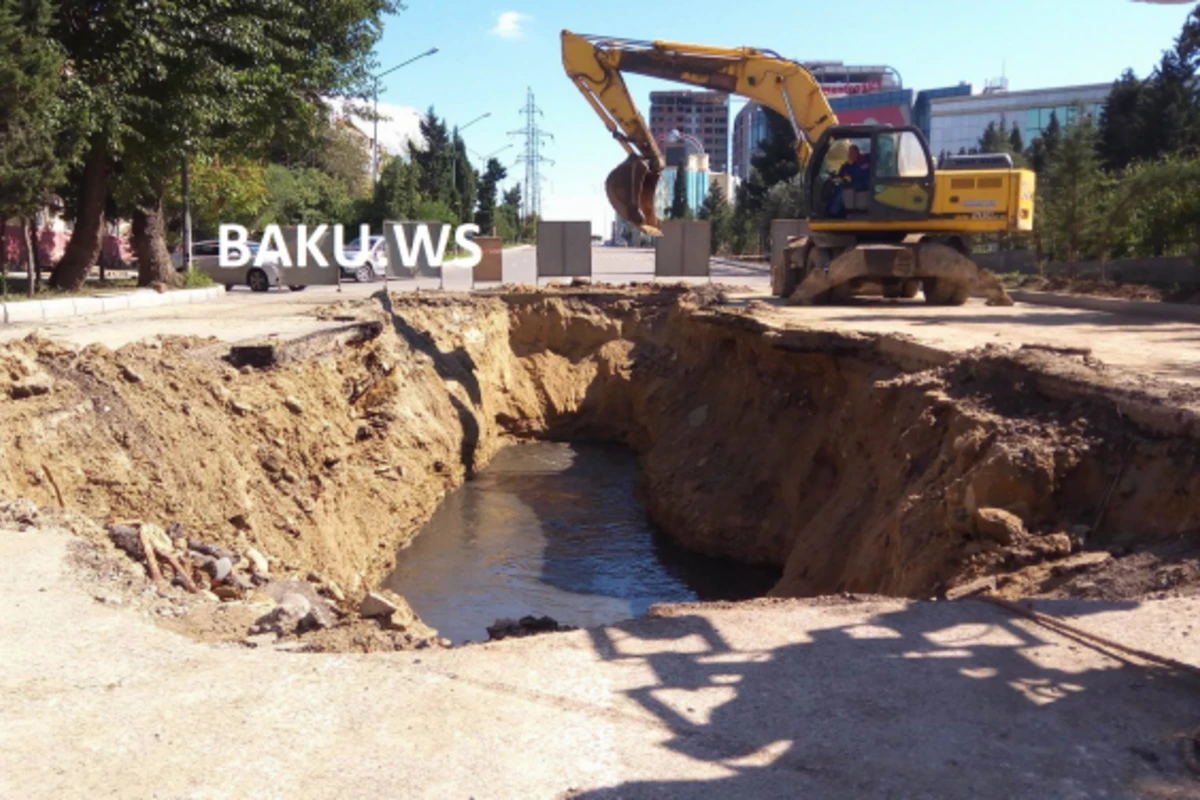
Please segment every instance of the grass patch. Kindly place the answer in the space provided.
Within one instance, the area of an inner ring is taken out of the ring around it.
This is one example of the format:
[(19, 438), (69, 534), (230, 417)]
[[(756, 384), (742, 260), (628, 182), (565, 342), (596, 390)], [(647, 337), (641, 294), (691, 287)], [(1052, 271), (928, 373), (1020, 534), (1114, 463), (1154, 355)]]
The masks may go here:
[(208, 275), (197, 271), (183, 273), (184, 280), (182, 288), (191, 289), (208, 288), (216, 285), (215, 281)]
[(137, 285), (136, 279), (127, 279), (96, 281), (90, 281), (80, 290), (74, 293), (47, 287), (44, 282), (41, 288), (30, 298), (29, 293), (29, 280), (25, 277), (9, 279), (0, 272), (0, 297), (5, 302), (16, 302), (28, 300), (43, 300), (74, 297), (88, 297), (115, 291), (133, 290)]

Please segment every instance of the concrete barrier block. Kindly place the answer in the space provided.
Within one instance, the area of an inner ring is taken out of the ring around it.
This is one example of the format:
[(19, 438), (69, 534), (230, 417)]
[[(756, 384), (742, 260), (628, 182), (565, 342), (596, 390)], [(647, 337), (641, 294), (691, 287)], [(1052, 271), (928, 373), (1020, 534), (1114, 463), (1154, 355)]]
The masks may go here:
[(133, 309), (157, 307), (163, 305), (160, 295), (155, 290), (145, 289), (127, 295), (128, 301), (128, 308)]
[(103, 313), (104, 310), (102, 298), (96, 297), (79, 297), (73, 299), (74, 311), (76, 316), (89, 315)]
[(10, 323), (17, 323), (40, 322), (44, 320), (43, 301), (18, 301), (5, 304), (6, 308), (6, 321)]
[(117, 295), (113, 296), (99, 298), (101, 301), (101, 313), (108, 313), (116, 311), (127, 310), (129, 307), (129, 300), (127, 295)]
[(48, 321), (69, 318), (75, 316), (74, 298), (62, 298), (40, 301), (43, 308), (43, 319)]

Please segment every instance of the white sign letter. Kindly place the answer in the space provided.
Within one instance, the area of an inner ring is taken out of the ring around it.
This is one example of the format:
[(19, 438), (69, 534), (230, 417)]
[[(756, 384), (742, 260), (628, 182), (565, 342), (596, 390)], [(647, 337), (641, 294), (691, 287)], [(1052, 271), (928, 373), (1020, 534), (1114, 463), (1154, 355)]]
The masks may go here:
[(291, 268), (293, 264), (285, 243), (281, 228), (276, 224), (271, 224), (266, 227), (255, 261), (255, 266), (260, 267), (277, 260), (280, 266)]
[(467, 224), (459, 227), (456, 232), (455, 239), (457, 245), (468, 252), (469, 256), (461, 262), (461, 266), (472, 269), (480, 264), (482, 260), (482, 249), (470, 237), (477, 235), (480, 230), (479, 226), (472, 224)]
[(317, 267), (325, 268), (329, 266), (328, 262), (320, 249), (320, 242), (326, 234), (329, 226), (324, 224), (317, 226), (311, 235), (307, 235), (307, 225), (300, 224), (297, 229), (298, 259), (298, 266), (302, 268), (307, 267), (309, 254), (313, 255)]
[(252, 255), (247, 245), (248, 233), (244, 226), (233, 224), (221, 224), (219, 228), (219, 267), (224, 268), (238, 268), (246, 266), (250, 262)]

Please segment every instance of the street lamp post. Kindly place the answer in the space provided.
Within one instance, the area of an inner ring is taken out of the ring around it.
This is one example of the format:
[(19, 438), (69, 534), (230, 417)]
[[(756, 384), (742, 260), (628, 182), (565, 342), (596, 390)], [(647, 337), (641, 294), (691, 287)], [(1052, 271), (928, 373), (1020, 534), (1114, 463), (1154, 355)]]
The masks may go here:
[(434, 47), (429, 50), (385, 71), (373, 76), (373, 118), (372, 157), (373, 185), (378, 186), (379, 178), (378, 124), (378, 106), (380, 79), (418, 60), (439, 53), (439, 48)]

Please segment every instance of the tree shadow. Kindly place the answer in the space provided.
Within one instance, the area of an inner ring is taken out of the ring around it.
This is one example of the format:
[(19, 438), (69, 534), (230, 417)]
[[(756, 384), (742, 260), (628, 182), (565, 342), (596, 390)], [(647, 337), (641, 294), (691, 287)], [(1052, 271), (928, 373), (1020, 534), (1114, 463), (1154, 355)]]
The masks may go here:
[[(1176, 736), (1196, 724), (1197, 687), (1164, 670), (1144, 668), (1097, 652), (981, 602), (915, 603), (898, 610), (864, 616), (859, 603), (826, 599), (795, 607), (795, 615), (780, 619), (778, 610), (742, 607), (707, 616), (694, 615), (648, 618), (590, 631), (595, 651), (605, 660), (648, 669), (653, 679), (624, 693), (667, 730), (654, 763), (676, 764), (677, 772), (715, 774), (720, 777), (636, 781), (571, 796), (578, 798), (925, 797), (1122, 797), (1163, 790), (1163, 797), (1196, 797), (1196, 784), (1184, 769)], [(1064, 613), (1088, 615), (1134, 608), (1135, 603), (1063, 602)], [(779, 642), (762, 650), (737, 643)], [(1038, 607), (1053, 613), (1056, 601), (1044, 601)]]

